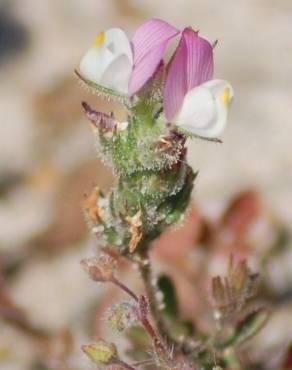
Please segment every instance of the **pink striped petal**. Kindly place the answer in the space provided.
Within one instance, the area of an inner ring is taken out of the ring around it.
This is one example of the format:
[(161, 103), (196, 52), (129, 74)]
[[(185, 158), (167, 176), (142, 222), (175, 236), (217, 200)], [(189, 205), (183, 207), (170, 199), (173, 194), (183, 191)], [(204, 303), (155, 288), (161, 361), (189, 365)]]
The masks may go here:
[(154, 73), (163, 57), (166, 48), (169, 41), (179, 33), (178, 30), (166, 22), (158, 19), (151, 19), (140, 26), (137, 30), (132, 39), (133, 55), (134, 64), (132, 73), (129, 84), (129, 94), (131, 95), (138, 91), (149, 79)]
[(184, 97), (191, 89), (213, 78), (213, 70), (214, 66), (213, 61), (213, 49), (211, 44), (206, 40), (198, 36), (198, 32), (196, 32), (190, 28), (187, 28), (183, 31), (181, 39), (170, 63), (164, 91), (164, 108), (165, 114), (168, 120), (172, 119), (181, 107)]

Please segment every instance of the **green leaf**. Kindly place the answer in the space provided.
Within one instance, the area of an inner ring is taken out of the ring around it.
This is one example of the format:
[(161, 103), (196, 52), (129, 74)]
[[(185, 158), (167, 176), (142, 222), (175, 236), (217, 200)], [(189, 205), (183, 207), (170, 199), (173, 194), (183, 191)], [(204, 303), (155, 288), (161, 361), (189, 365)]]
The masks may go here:
[(196, 328), (195, 324), (191, 321), (189, 320), (185, 320), (181, 322), (182, 327), (185, 329), (186, 333), (186, 335), (192, 336), (197, 331)]
[(163, 293), (163, 303), (165, 307), (163, 310), (164, 313), (170, 316), (176, 317), (177, 319), (178, 313), (178, 307), (176, 294), (174, 285), (169, 277), (165, 275), (161, 275), (158, 280), (158, 286), (159, 290)]
[(145, 359), (145, 355), (151, 346), (151, 341), (148, 334), (142, 326), (132, 326), (125, 333), (128, 340), (130, 344), (130, 348), (127, 349), (127, 355), (131, 358), (137, 361), (143, 360)]
[(250, 339), (258, 333), (263, 327), (266, 323), (269, 317), (269, 312), (264, 308), (260, 308), (253, 311), (246, 315), (244, 319), (239, 322), (235, 328), (234, 334), (228, 339), (226, 344), (230, 345), (233, 344), (241, 344)]

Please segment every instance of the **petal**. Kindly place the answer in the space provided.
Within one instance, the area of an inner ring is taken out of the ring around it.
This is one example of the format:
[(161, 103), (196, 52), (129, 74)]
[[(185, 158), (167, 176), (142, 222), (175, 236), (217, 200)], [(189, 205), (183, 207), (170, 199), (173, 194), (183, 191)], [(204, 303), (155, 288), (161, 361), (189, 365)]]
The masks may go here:
[(187, 28), (183, 31), (181, 39), (172, 59), (170, 63), (164, 91), (164, 108), (167, 119), (171, 120), (179, 109), (187, 92), (199, 85), (211, 79), (213, 75), (213, 70), (214, 66), (213, 61), (213, 49), (211, 44), (206, 40), (198, 36), (198, 32), (196, 32), (190, 28)]
[(215, 138), (222, 133), (226, 125), (229, 105), (233, 97), (233, 88), (227, 81), (215, 79), (207, 82), (189, 91), (185, 97), (181, 108), (173, 120), (176, 125), (189, 133), (208, 138)]
[(169, 41), (172, 37), (176, 36), (180, 31), (168, 23), (162, 20), (156, 19), (151, 19), (140, 26), (135, 33), (132, 39), (132, 42), (134, 54), (134, 64), (140, 62), (148, 53), (152, 48), (165, 42), (165, 41)]
[(132, 95), (142, 88), (147, 81), (152, 77), (160, 64), (163, 55), (164, 49), (161, 52), (161, 45), (158, 45), (149, 52), (147, 56), (139, 63), (135, 65), (131, 75), (129, 86), (129, 95)]
[(106, 48), (110, 51), (116, 56), (122, 55), (126, 55), (129, 60), (132, 64), (133, 59), (132, 50), (130, 42), (126, 34), (122, 29), (117, 28), (113, 28), (108, 30), (105, 32), (105, 44)]
[(140, 26), (134, 35), (132, 41), (134, 60), (134, 66), (129, 86), (129, 93), (132, 95), (142, 87), (155, 72), (162, 58), (169, 41), (179, 33), (178, 30), (166, 22), (158, 19), (151, 19)]
[(89, 80), (98, 84), (100, 84), (101, 77), (104, 71), (109, 64), (113, 61), (114, 57), (107, 49), (103, 49), (93, 47), (93, 48), (89, 49), (82, 59), (79, 66), (80, 72), (82, 76)]
[(128, 92), (128, 85), (132, 70), (132, 65), (126, 55), (120, 55), (107, 67), (105, 71), (102, 75), (100, 84), (114, 90), (127, 94)]
[(79, 67), (81, 75), (86, 79), (100, 86), (124, 93), (128, 93), (128, 85), (133, 63), (132, 51), (130, 43), (126, 35), (122, 29), (114, 28), (101, 33), (97, 36), (93, 46), (85, 55), (82, 59)]

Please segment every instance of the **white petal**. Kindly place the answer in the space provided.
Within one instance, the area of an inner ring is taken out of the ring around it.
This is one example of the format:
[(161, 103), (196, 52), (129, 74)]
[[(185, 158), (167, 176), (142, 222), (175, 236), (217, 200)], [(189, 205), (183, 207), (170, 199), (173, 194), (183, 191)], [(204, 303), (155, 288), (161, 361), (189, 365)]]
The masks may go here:
[(104, 48), (98, 48), (92, 47), (94, 48), (89, 49), (82, 59), (79, 67), (81, 75), (87, 79), (100, 85), (101, 78), (105, 70), (109, 64), (111, 64), (114, 59), (114, 55)]
[(82, 59), (79, 67), (81, 75), (85, 78), (101, 86), (112, 89), (119, 92), (126, 93), (128, 92), (128, 85), (133, 65), (131, 45), (125, 33), (121, 29), (113, 28), (101, 33), (97, 36), (95, 44), (85, 55)]
[(114, 60), (106, 69), (101, 77), (100, 85), (107, 87), (118, 91), (126, 94), (128, 91), (128, 85), (130, 77), (132, 70), (132, 65), (126, 55), (121, 55)]
[(126, 55), (130, 62), (131, 63), (133, 63), (132, 49), (130, 43), (126, 34), (124, 31), (118, 28), (114, 28), (107, 30), (105, 33), (105, 44), (106, 48), (110, 51), (116, 56), (122, 55)]
[(229, 105), (233, 97), (233, 90), (230, 84), (223, 80), (211, 80), (193, 89), (186, 94), (181, 108), (173, 121), (176, 125), (193, 134), (208, 138), (215, 138), (222, 133), (226, 125)]

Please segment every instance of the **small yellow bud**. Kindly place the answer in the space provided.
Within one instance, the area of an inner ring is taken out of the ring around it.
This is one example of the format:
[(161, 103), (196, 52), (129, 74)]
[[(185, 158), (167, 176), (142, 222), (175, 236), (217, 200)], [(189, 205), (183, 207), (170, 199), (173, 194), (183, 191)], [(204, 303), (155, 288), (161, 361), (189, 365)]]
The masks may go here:
[(82, 349), (84, 352), (94, 363), (107, 365), (108, 364), (113, 363), (114, 360), (117, 359), (117, 353), (116, 346), (112, 343), (108, 343), (101, 339), (101, 340), (91, 344), (84, 345), (83, 344)]

